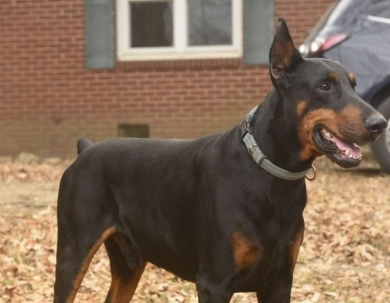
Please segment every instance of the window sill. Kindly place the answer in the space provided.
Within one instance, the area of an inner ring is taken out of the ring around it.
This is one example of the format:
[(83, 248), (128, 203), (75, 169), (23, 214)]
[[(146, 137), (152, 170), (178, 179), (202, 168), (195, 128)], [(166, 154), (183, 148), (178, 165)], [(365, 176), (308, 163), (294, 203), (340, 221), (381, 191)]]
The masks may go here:
[(117, 70), (126, 72), (143, 71), (168, 70), (194, 70), (205, 69), (210, 70), (210, 69), (233, 68), (237, 68), (243, 65), (242, 58), (231, 58), (227, 59), (207, 59), (185, 60), (168, 60), (146, 61), (117, 61)]

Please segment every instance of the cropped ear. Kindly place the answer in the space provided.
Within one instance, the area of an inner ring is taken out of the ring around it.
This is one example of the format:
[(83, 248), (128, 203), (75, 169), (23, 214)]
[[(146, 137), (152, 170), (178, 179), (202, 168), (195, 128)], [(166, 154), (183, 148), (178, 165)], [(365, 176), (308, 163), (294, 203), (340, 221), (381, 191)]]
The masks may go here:
[(271, 77), (275, 79), (278, 79), (283, 76), (288, 75), (291, 73), (296, 65), (303, 60), (298, 50), (295, 46), (289, 32), (286, 21), (282, 18), (279, 18), (280, 23), (272, 45), (270, 51), (270, 63), (269, 65)]

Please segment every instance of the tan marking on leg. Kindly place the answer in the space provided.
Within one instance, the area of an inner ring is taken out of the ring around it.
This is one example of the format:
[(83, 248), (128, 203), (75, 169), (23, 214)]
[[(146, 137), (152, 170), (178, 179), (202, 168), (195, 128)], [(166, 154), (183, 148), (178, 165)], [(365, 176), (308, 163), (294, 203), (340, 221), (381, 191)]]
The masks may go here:
[(124, 281), (117, 275), (115, 271), (111, 271), (111, 284), (108, 296), (106, 302), (109, 303), (129, 303), (133, 296), (140, 279), (147, 263), (146, 261), (141, 261), (140, 268), (134, 271), (132, 276), (129, 281)]
[(294, 236), (293, 240), (290, 244), (288, 250), (288, 255), (292, 268), (294, 268), (298, 257), (300, 247), (303, 241), (304, 235), (304, 230), (305, 224), (303, 219), (302, 217), (302, 221)]
[(233, 254), (234, 260), (238, 268), (238, 269), (242, 270), (247, 268), (260, 258), (262, 249), (254, 244), (251, 239), (244, 235), (242, 231), (236, 231), (233, 235), (232, 239), (233, 245)]
[(130, 253), (129, 246), (124, 237), (118, 233), (115, 233), (113, 236), (115, 240), (115, 241), (118, 245), (122, 253), (125, 255), (129, 253)]
[(87, 255), (87, 256), (82, 264), (76, 277), (76, 278), (73, 283), (73, 287), (71, 292), (65, 301), (66, 303), (70, 303), (74, 302), (78, 290), (87, 271), (91, 261), (93, 257), (97, 251), (107, 238), (111, 236), (115, 232), (115, 228), (112, 227), (104, 231), (102, 235), (92, 247)]

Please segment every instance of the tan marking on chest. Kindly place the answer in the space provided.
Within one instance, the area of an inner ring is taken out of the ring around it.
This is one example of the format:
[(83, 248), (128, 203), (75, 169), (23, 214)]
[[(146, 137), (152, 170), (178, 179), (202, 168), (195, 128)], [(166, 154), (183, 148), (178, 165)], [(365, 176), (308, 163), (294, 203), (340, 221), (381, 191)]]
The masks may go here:
[(233, 255), (235, 263), (240, 270), (246, 269), (247, 268), (258, 260), (261, 256), (262, 249), (254, 244), (252, 240), (248, 236), (244, 235), (242, 231), (237, 231), (232, 235), (233, 249)]

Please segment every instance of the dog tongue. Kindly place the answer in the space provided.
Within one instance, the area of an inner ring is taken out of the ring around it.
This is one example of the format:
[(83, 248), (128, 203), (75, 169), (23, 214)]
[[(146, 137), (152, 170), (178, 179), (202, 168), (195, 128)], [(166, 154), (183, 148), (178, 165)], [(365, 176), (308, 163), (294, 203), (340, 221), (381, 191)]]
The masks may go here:
[(351, 145), (341, 140), (334, 136), (333, 139), (339, 149), (343, 151), (348, 150), (349, 150), (350, 154), (356, 157), (360, 157), (361, 155), (361, 148), (355, 144)]

